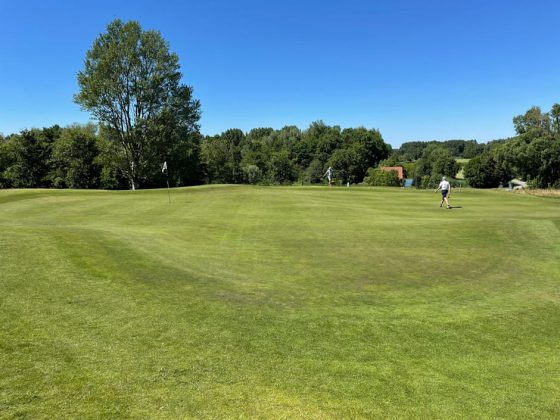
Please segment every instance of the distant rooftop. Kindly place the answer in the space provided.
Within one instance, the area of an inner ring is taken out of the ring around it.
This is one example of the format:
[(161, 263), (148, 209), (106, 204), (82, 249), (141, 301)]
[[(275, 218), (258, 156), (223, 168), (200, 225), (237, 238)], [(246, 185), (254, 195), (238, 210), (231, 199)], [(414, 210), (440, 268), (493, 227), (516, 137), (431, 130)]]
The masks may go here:
[(397, 171), (398, 175), (398, 177), (400, 180), (404, 179), (404, 174), (403, 167), (401, 166), (393, 166), (389, 167), (385, 166), (381, 166), (380, 169), (386, 171)]

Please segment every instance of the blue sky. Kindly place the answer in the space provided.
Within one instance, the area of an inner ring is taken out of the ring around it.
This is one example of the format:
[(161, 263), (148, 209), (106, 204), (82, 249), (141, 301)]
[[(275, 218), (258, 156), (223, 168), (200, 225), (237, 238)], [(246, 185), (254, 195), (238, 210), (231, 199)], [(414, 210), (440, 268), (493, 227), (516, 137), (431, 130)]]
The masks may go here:
[(321, 119), (330, 125), (378, 127), (386, 141), (395, 146), (410, 140), (473, 138), (482, 141), (513, 135), (511, 119), (536, 104), (546, 110), (560, 100), (560, 49), (558, 45), (558, 21), (560, 2), (545, 0), (539, 2), (474, 0), (424, 1), (395, 0), (375, 1), (200, 1), (26, 1), (0, 0), (0, 19), (2, 26), (0, 41), (0, 132), (8, 134), (25, 128), (88, 122), (90, 117), (71, 100), (77, 89), (76, 76), (93, 41), (113, 18), (139, 21), (144, 29), (158, 29), (180, 58), (185, 83), (193, 86), (195, 95), (202, 103), (201, 129), (204, 134), (213, 134), (235, 127), (247, 130), (253, 127), (295, 125), (305, 129), (312, 121)]

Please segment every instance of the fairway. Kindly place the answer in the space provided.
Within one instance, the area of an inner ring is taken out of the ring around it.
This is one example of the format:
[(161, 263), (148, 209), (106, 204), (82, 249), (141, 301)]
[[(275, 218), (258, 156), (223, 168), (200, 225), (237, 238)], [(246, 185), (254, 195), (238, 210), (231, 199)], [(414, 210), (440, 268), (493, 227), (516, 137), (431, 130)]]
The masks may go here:
[(438, 208), (440, 195), (429, 191), (378, 188), (205, 186), (171, 190), (171, 204), (166, 191), (0, 190), (0, 418), (18, 418), (190, 418), (194, 417), (337, 418), (376, 417), (416, 418), (560, 418), (560, 200), (497, 191), (453, 190), (451, 210)]

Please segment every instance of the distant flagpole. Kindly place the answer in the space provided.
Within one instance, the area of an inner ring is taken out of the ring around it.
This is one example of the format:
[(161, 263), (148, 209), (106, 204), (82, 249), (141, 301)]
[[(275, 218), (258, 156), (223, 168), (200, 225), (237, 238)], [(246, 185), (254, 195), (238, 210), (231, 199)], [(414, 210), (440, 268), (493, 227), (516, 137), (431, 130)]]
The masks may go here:
[(171, 202), (170, 199), (170, 190), (168, 176), (168, 170), (167, 163), (168, 162), (164, 161), (162, 169), (162, 173), (165, 173), (166, 175), (166, 180), (168, 193), (168, 197), (169, 203)]

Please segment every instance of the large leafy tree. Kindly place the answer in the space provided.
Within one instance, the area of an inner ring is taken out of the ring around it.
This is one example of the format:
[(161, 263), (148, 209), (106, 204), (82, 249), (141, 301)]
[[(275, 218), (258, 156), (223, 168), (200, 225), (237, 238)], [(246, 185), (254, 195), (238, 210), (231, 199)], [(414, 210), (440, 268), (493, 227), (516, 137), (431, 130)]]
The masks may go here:
[(415, 163), (414, 170), (414, 180), (416, 186), (424, 188), (433, 186), (437, 184), (442, 176), (454, 177), (460, 168), (456, 160), (451, 155), (448, 149), (439, 144), (434, 143), (427, 146), (424, 150), (421, 158)]
[[(363, 127), (357, 128), (349, 128), (342, 131), (342, 136), (345, 146), (346, 152), (342, 155), (346, 156), (347, 165), (345, 167), (348, 174), (347, 178), (343, 179), (344, 182), (350, 182), (354, 183), (362, 180), (366, 174), (368, 168), (377, 166), (379, 162), (388, 157), (391, 151), (391, 147), (383, 141), (381, 134), (378, 130), (374, 129), (369, 130)], [(332, 166), (336, 169), (338, 164)], [(331, 159), (335, 157), (334, 153)], [(337, 153), (339, 158), (341, 155)]]
[(497, 187), (500, 183), (504, 183), (511, 179), (511, 175), (496, 161), (492, 153), (487, 152), (471, 159), (464, 167), (464, 175), (465, 179), (471, 187), (480, 188), (488, 188)]
[(555, 103), (549, 113), (544, 113), (537, 107), (533, 107), (524, 114), (514, 117), (513, 122), (518, 135), (514, 138), (504, 141), (497, 142), (487, 149), (495, 163), (490, 166), (494, 165), (509, 177), (518, 177), (528, 181), (531, 186), (544, 188), (560, 186), (560, 105)]
[(13, 160), (13, 156), (12, 147), (11, 143), (9, 142), (9, 138), (4, 138), (0, 133), (0, 188), (5, 188), (11, 185), (9, 181), (5, 177), (4, 171), (9, 167)]
[(289, 151), (285, 149), (278, 152), (274, 152), (271, 157), (270, 166), (270, 178), (273, 183), (283, 184), (292, 182), (296, 180), (297, 175), (294, 169), (294, 166), (289, 156)]
[(230, 129), (219, 135), (206, 137), (203, 142), (201, 148), (201, 158), (207, 182), (214, 183), (242, 183), (243, 175), (240, 165), (241, 159), (241, 150), (245, 139), (245, 135), (241, 129)]
[(98, 188), (101, 171), (101, 167), (97, 161), (99, 153), (98, 146), (97, 129), (92, 123), (84, 126), (75, 125), (62, 129), (60, 137), (55, 142), (52, 148), (52, 153), (50, 161), (51, 171), (49, 176), (54, 187), (81, 188)]
[(523, 115), (519, 115), (513, 118), (513, 123), (516, 131), (519, 135), (530, 134), (536, 136), (545, 134), (550, 132), (550, 126), (551, 122), (549, 113), (543, 113), (539, 107), (532, 107)]
[(177, 152), (176, 145), (192, 136), (196, 137), (199, 128), (197, 123), (200, 117), (200, 103), (192, 97), (192, 88), (181, 83), (182, 76), (177, 55), (169, 51), (169, 46), (158, 31), (144, 31), (138, 22), (132, 21), (125, 23), (117, 19), (109, 24), (106, 31), (97, 38), (86, 55), (83, 71), (78, 72), (79, 91), (74, 100), (86, 110), (91, 112), (101, 125), (106, 138), (115, 145), (115, 163), (134, 190), (141, 183), (150, 184), (157, 175), (161, 162), (170, 159), (172, 153)]
[(48, 176), (50, 159), (53, 145), (60, 135), (61, 128), (56, 125), (51, 127), (42, 129), (22, 130), (20, 134), (10, 136), (5, 142), (3, 147), (4, 151), (4, 164), (6, 165), (2, 176), (3, 180), (3, 184), (18, 188), (50, 187), (51, 183)]

